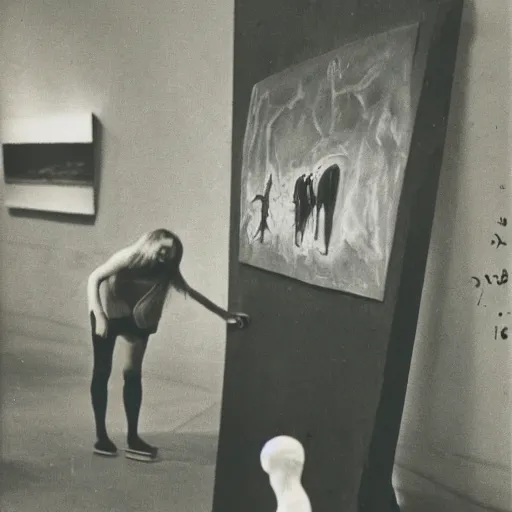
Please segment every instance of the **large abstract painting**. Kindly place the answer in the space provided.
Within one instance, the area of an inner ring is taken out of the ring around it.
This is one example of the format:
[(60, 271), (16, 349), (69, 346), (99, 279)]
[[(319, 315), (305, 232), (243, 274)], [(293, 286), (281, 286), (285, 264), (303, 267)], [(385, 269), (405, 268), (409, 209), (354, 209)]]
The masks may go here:
[(241, 197), (240, 261), (312, 284), (380, 300), (384, 297), (386, 277), (414, 119), (411, 85), (417, 26), (412, 25), (363, 39), (274, 75), (255, 85), (252, 92), (244, 140)]
[(70, 214), (91, 215), (95, 214), (95, 181), (93, 131), (93, 116), (89, 113), (35, 118), (21, 118), (4, 120), (1, 124), (1, 134), (5, 198), (5, 204), (10, 208), (56, 212)]

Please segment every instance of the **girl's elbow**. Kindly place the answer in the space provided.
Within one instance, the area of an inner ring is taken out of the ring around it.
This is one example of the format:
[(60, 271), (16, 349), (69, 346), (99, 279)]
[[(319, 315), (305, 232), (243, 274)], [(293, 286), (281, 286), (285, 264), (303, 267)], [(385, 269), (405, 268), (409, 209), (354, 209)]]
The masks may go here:
[(91, 288), (96, 288), (100, 286), (102, 280), (100, 276), (96, 270), (89, 275), (88, 282), (88, 287)]

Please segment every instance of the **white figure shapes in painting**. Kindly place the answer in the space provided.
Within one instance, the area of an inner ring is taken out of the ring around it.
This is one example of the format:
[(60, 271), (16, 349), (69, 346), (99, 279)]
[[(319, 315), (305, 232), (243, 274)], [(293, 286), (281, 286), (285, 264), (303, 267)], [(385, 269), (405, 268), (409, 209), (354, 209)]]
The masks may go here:
[(301, 443), (293, 437), (285, 436), (278, 436), (268, 441), (262, 449), (260, 459), (262, 468), (269, 476), (270, 484), (275, 494), (277, 501), (277, 512), (312, 512), (310, 501), (302, 485), (301, 480), (305, 459), (305, 452)]

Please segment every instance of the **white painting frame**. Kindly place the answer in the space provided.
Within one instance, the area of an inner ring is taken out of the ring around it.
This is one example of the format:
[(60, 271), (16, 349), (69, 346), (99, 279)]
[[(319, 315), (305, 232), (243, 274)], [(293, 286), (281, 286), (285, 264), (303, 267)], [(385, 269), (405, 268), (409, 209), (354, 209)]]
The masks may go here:
[(2, 145), (2, 165), (5, 206), (10, 209), (29, 210), (91, 216), (96, 214), (96, 177), (94, 147), (94, 117), (92, 113), (86, 112), (42, 117), (5, 119), (1, 121), (0, 138)]

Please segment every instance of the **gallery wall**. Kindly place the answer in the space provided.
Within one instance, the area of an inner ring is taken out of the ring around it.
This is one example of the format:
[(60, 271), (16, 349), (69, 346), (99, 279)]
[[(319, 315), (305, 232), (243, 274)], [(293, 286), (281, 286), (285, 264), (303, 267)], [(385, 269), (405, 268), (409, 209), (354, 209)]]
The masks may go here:
[[(100, 122), (101, 178), (97, 219), (94, 224), (75, 218), (10, 213), (1, 208), (1, 296), (3, 331), (12, 330), (61, 343), (83, 345), (89, 343), (86, 286), (87, 275), (111, 253), (150, 229), (162, 226), (178, 232), (185, 246), (183, 270), (190, 283), (220, 305), (227, 305), (227, 262), (230, 169), (232, 46), (232, 2), (213, 2), (172, 0), (89, 2), (53, 0), (1, 1), (0, 51), (0, 114), (2, 118), (42, 116), (85, 111), (94, 113)], [(220, 391), (224, 352), (225, 324), (192, 302), (176, 295), (163, 318), (161, 332), (154, 336), (145, 371), (214, 390)]]
[[(231, 119), (233, 2), (184, 0), (121, 1), (1, 0), (0, 35), (0, 117), (5, 118), (87, 110), (96, 114), (101, 123), (101, 185), (96, 223), (1, 211), (1, 281), (2, 339), (12, 331), (73, 346), (88, 344), (85, 286), (88, 273), (114, 250), (133, 240), (140, 232), (163, 225), (179, 232), (185, 244), (183, 269), (190, 282), (219, 304), (227, 305), (227, 289)], [(499, 184), (506, 184), (510, 193), (510, 165), (508, 153), (509, 105), (509, 17), (507, 0), (467, 1), (444, 166), (442, 174), (419, 327), (398, 458), (399, 465), (468, 497), (509, 511), (510, 451), (508, 342), (494, 339), (497, 312), (507, 307), (504, 291), (489, 287), (484, 308), (471, 277), (504, 268), (511, 255), (490, 245), (498, 217), (510, 215), (510, 195), (500, 194)], [(220, 321), (180, 297), (176, 297), (148, 354), (148, 371), (219, 392), (222, 378), (225, 327)]]
[[(511, 326), (512, 301), (509, 282), (502, 278), (503, 269), (510, 273), (510, 219), (512, 212), (512, 186), (509, 147), (510, 119), (510, 8), (508, 0), (466, 1), (453, 89), (446, 150), (440, 183), (422, 304), (398, 455), (399, 468), (406, 468), (421, 476), (474, 502), (504, 510), (512, 510), (511, 473), (510, 338), (502, 339), (502, 328)], [(509, 244), (498, 246), (495, 233)], [(406, 473), (398, 472), (396, 479), (404, 481)], [(508, 219), (507, 226), (503, 226), (503, 217)]]

